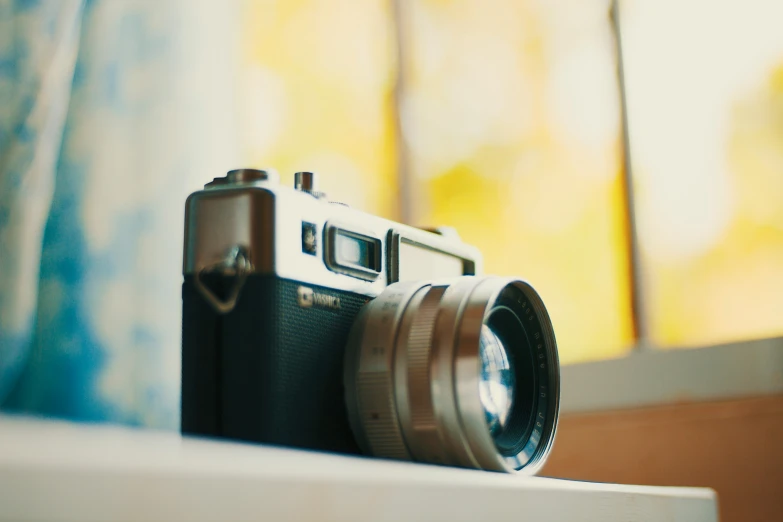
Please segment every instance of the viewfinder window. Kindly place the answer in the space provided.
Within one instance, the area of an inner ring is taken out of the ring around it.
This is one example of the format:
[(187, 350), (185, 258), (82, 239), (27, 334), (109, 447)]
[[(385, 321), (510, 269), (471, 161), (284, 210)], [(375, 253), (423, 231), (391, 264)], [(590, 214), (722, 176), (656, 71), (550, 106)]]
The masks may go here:
[(375, 271), (380, 271), (380, 265), (377, 253), (380, 248), (380, 241), (376, 239), (361, 236), (342, 230), (337, 230), (335, 238), (335, 251), (337, 263), (350, 267), (360, 267)]
[(333, 271), (367, 280), (375, 280), (381, 272), (381, 241), (377, 238), (333, 225), (327, 227), (326, 264)]

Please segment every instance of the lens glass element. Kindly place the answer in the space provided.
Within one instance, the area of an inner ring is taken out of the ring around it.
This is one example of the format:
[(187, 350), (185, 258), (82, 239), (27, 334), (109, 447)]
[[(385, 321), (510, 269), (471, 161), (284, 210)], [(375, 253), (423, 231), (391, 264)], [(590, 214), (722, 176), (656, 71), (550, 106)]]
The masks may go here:
[[(521, 306), (525, 296), (513, 287), (509, 287), (501, 293), (484, 325), (492, 334), (505, 362), (503, 366), (503, 379), (511, 399), (504, 403), (508, 408), (504, 413), (503, 422), (493, 424), (488, 414), (486, 417), (491, 436), (498, 450), (505, 456), (516, 455), (522, 450), (530, 439), (536, 416), (536, 391), (539, 381), (535, 371), (533, 348), (520, 318), (523, 314), (528, 317), (527, 306)], [(482, 328), (480, 347), (482, 366), (486, 366), (484, 353), (488, 351), (484, 346), (484, 337)], [(481, 381), (486, 370), (482, 369)]]
[(485, 324), (481, 328), (479, 349), (480, 353), (481, 371), (479, 383), (479, 393), (487, 424), (493, 437), (497, 436), (505, 427), (511, 411), (515, 392), (515, 380), (514, 373), (509, 356), (500, 338), (490, 327)]

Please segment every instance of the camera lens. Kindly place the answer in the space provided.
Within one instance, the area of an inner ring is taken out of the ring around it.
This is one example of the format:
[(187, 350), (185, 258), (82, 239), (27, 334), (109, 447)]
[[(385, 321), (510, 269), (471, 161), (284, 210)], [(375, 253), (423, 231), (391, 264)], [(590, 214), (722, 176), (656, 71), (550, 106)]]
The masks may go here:
[(499, 471), (536, 472), (542, 466), (553, 444), (559, 405), (559, 365), (553, 328), (541, 298), (531, 286), (522, 280), (493, 277), (462, 277), (438, 282), (410, 282), (393, 284), (362, 309), (354, 324), (347, 347), (345, 365), (346, 402), (353, 433), (365, 453), (377, 456)]
[(489, 326), (483, 325), (481, 329), (479, 351), (481, 362), (481, 369), (479, 385), (479, 396), (485, 414), (488, 427), (493, 438), (497, 437), (505, 427), (510, 413), (515, 391), (515, 377), (510, 358), (502, 342), (498, 336)]

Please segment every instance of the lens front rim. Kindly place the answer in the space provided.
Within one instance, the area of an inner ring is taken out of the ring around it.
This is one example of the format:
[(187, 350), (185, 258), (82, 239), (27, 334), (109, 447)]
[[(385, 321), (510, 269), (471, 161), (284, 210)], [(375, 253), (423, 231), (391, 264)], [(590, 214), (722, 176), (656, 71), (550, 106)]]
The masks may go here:
[[(558, 419), (560, 380), (556, 345), (550, 319), (537, 292), (526, 281), (497, 278), (490, 278), (478, 285), (468, 297), (460, 324), (455, 351), (455, 392), (460, 406), (461, 424), (465, 431), (476, 459), (483, 469), (533, 474), (541, 469), (552, 447)], [(538, 431), (534, 430), (525, 446), (516, 455), (504, 456), (497, 447), (488, 427), (478, 393), (480, 365), (478, 347), (480, 327), (485, 323), (504, 289), (511, 285), (519, 289), (530, 302), (534, 317), (538, 321), (541, 331), (541, 352), (545, 355), (547, 377), (546, 390), (536, 390), (540, 400), (544, 400), (545, 413), (539, 423)]]

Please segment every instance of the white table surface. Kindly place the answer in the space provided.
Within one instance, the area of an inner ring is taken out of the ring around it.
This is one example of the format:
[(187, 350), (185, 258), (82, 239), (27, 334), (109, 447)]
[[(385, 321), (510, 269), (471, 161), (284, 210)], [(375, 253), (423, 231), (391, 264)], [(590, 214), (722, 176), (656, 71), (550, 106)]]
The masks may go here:
[(88, 425), (0, 416), (0, 521), (178, 521), (286, 520), (349, 521), (517, 521), (717, 521), (716, 495), (712, 490), (700, 488), (672, 488), (586, 483), (412, 464), (236, 443), (183, 438), (176, 434), (97, 425)]

